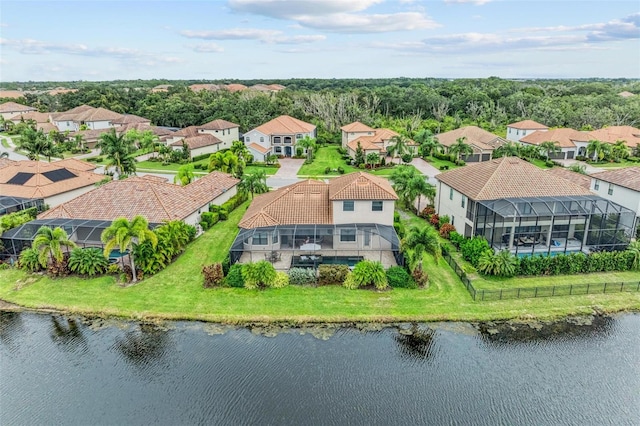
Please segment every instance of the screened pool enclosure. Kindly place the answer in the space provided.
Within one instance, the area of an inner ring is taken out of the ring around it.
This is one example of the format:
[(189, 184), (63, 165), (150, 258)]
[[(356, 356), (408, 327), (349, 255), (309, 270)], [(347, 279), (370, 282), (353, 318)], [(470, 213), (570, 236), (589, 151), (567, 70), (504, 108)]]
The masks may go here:
[(365, 259), (379, 261), (388, 267), (401, 262), (400, 243), (397, 234), (392, 226), (376, 224), (343, 224), (339, 225), (281, 225), (249, 229), (241, 229), (230, 249), (231, 263), (239, 262), (244, 263), (265, 260), (272, 262), (277, 269), (288, 269), (292, 267), (316, 267), (320, 264), (345, 264), (352, 266), (360, 260)]
[(487, 201), (479, 201), (475, 217), (475, 235), (484, 236), (495, 250), (507, 249), (518, 255), (545, 254), (623, 250), (628, 246), (634, 229), (635, 213), (624, 207), (595, 195), (587, 196), (512, 198)]
[(14, 212), (24, 210), (32, 207), (36, 207), (40, 212), (44, 207), (44, 199), (39, 199), (25, 198), (21, 197), (5, 196), (0, 195), (0, 215), (8, 214)]

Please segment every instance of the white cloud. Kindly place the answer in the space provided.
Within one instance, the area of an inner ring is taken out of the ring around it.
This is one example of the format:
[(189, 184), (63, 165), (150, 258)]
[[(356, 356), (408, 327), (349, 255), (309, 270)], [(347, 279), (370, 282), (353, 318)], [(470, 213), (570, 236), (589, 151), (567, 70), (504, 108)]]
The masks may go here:
[(224, 48), (215, 43), (204, 43), (192, 47), (195, 52), (204, 53), (219, 53), (224, 51)]
[(341, 13), (325, 16), (301, 16), (297, 17), (297, 21), (303, 25), (311, 28), (328, 31), (346, 33), (376, 33), (424, 29), (432, 29), (441, 26), (420, 12), (405, 12), (393, 14), (372, 14), (366, 15)]
[(270, 44), (298, 44), (318, 42), (326, 39), (325, 35), (297, 35), (291, 36), (283, 35), (283, 32), (278, 30), (254, 29), (248, 29), (236, 28), (232, 29), (209, 31), (198, 31), (184, 30), (179, 33), (185, 37), (209, 40), (257, 40), (263, 43)]
[(381, 3), (384, 0), (229, 0), (228, 4), (231, 9), (236, 11), (266, 16), (281, 19), (296, 19), (293, 17), (304, 15), (312, 15), (316, 16), (327, 15), (338, 13), (347, 13), (363, 11), (375, 4)]
[(469, 3), (474, 4), (480, 6), (488, 3), (494, 0), (444, 0), (445, 3), (450, 4), (465, 4)]

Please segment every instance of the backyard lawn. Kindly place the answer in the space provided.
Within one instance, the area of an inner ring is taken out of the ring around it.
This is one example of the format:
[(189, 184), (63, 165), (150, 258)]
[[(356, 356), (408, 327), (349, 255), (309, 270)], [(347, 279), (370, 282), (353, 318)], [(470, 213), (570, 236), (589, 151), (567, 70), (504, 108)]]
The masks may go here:
[(360, 170), (357, 168), (346, 164), (338, 150), (338, 145), (330, 145), (332, 146), (320, 147), (315, 154), (314, 161), (310, 164), (304, 164), (298, 173), (299, 176), (325, 176), (325, 168), (329, 167), (333, 170), (328, 175), (338, 175), (339, 173), (335, 171), (338, 167), (342, 167), (346, 173), (354, 172)]
[(452, 162), (447, 160), (443, 160), (432, 157), (428, 157), (424, 160), (426, 161), (431, 165), (437, 169), (442, 171), (441, 167), (444, 166), (449, 166), (448, 170), (452, 170), (461, 167)]

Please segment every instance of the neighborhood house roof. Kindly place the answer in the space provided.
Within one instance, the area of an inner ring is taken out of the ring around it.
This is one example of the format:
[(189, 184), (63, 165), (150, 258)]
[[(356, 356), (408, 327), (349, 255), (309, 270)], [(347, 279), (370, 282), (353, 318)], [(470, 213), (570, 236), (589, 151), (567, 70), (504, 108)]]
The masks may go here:
[(114, 124), (118, 124), (125, 125), (123, 124), (144, 123), (149, 123), (152, 121), (148, 119), (143, 117), (132, 114), (124, 114), (120, 116), (122, 117), (116, 119), (111, 122)]
[(443, 145), (447, 147), (450, 147), (456, 143), (459, 138), (466, 138), (465, 143), (475, 146), (482, 150), (492, 150), (500, 146), (505, 143), (505, 140), (496, 135), (489, 132), (476, 126), (466, 126), (464, 127), (436, 135), (437, 140)]
[(9, 159), (10, 158), (0, 158), (0, 169), (7, 166), (11, 165), (17, 162), (17, 161)]
[[(381, 151), (385, 150), (385, 141), (390, 141), (394, 137), (399, 135), (395, 131), (384, 128), (380, 129), (372, 129), (374, 133), (373, 135), (364, 135), (354, 139), (347, 144), (348, 147), (355, 151), (357, 148), (358, 143), (360, 143), (362, 150), (377, 150)], [(407, 145), (416, 145), (416, 143), (412, 140), (408, 140)]]
[(77, 189), (93, 185), (102, 180), (106, 176), (73, 168), (69, 162), (54, 162), (50, 163), (39, 161), (18, 161), (0, 169), (0, 194), (30, 198), (45, 198)]
[(507, 127), (523, 130), (539, 130), (548, 129), (548, 126), (545, 125), (532, 120), (525, 120), (521, 121), (509, 124)]
[(590, 138), (593, 139), (609, 143), (614, 143), (619, 140), (624, 140), (627, 146), (631, 148), (636, 147), (640, 142), (640, 129), (629, 126), (612, 126), (589, 132)]
[(196, 126), (200, 129), (209, 130), (221, 130), (235, 128), (239, 127), (239, 125), (222, 119), (217, 119), (212, 121), (211, 121), (200, 126)]
[(630, 167), (600, 172), (592, 174), (591, 177), (600, 180), (611, 183), (640, 192), (640, 167), (636, 166), (634, 167)]
[(593, 195), (589, 190), (565, 179), (543, 170), (534, 165), (515, 157), (505, 157), (462, 167), (436, 175), (436, 179), (455, 189), (473, 200), (492, 200), (504, 198), (534, 197), (585, 195)]
[(348, 133), (351, 132), (355, 133), (364, 132), (372, 132), (376, 131), (372, 128), (358, 121), (351, 123), (341, 127), (341, 130)]
[(124, 180), (113, 181), (101, 186), (41, 214), (38, 218), (63, 218), (113, 220), (119, 217), (125, 217), (130, 220), (137, 215), (142, 215), (150, 222), (160, 223), (166, 220), (180, 220), (184, 219), (206, 204), (211, 202), (223, 193), (234, 187), (239, 181), (229, 175), (218, 172), (213, 172), (185, 186), (180, 186), (153, 178), (134, 176)]
[(172, 137), (192, 137), (197, 136), (199, 135), (198, 128), (197, 126), (191, 126), (184, 128), (177, 131), (173, 133)]
[(250, 143), (247, 147), (256, 151), (262, 154), (265, 154), (269, 152), (270, 150), (270, 148), (262, 146), (256, 143)]
[(86, 171), (91, 171), (96, 169), (96, 165), (92, 163), (85, 161), (80, 160), (76, 158), (71, 157), (71, 158), (64, 159), (56, 161), (55, 164), (61, 167), (65, 167), (71, 169)]
[(0, 113), (10, 113), (19, 112), (32, 111), (36, 111), (36, 108), (31, 107), (27, 106), (14, 102), (6, 102), (1, 104), (0, 105)]
[(282, 115), (254, 129), (255, 130), (266, 135), (293, 134), (300, 133), (308, 133), (313, 131), (316, 127), (315, 125), (305, 122), (287, 115)]
[(590, 189), (591, 183), (591, 176), (579, 173), (560, 167), (554, 167), (546, 171), (546, 172), (562, 178), (574, 183), (584, 188)]
[(10, 121), (13, 121), (14, 123), (18, 123), (23, 120), (25, 121), (32, 120), (38, 123), (44, 123), (48, 122), (49, 118), (49, 113), (43, 113), (35, 111), (29, 111), (31, 112), (22, 113), (10, 119)]
[(198, 134), (200, 135), (185, 138), (179, 141), (172, 143), (171, 146), (181, 146), (185, 143), (191, 150), (209, 146), (216, 145), (222, 143), (222, 141), (216, 137), (210, 134)]
[(574, 142), (586, 142), (591, 139), (587, 133), (568, 128), (560, 128), (544, 131), (536, 131), (520, 139), (520, 142), (535, 145), (539, 145), (546, 141), (553, 141), (558, 142), (558, 146), (561, 148), (572, 148), (576, 146)]

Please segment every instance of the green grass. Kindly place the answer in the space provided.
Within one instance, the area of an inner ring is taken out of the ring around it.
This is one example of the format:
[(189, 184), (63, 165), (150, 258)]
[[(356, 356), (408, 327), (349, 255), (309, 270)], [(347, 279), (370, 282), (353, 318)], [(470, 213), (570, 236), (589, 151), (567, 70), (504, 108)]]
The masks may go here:
[(2, 139), (0, 142), (4, 148), (10, 148), (9, 144), (6, 139)]
[[(337, 145), (330, 145), (332, 146), (320, 147), (316, 152), (314, 160), (311, 164), (304, 164), (298, 173), (299, 176), (325, 176), (325, 168), (329, 167), (334, 170), (341, 166), (347, 174), (348, 173), (360, 170), (357, 168), (346, 164), (339, 153)], [(338, 172), (333, 171), (328, 175), (338, 175)]]
[(257, 166), (249, 165), (244, 168), (244, 173), (247, 174), (251, 174), (255, 173), (259, 171), (264, 171), (268, 177), (269, 176), (274, 175), (278, 170), (279, 169), (276, 167)]
[(538, 167), (542, 169), (549, 169), (552, 168), (546, 165), (546, 161), (541, 159), (532, 159), (530, 162)]
[(629, 282), (636, 282), (640, 281), (640, 274), (636, 271), (619, 271), (615, 272), (609, 272), (585, 274), (554, 276), (526, 277), (500, 278), (502, 277), (485, 276), (478, 274), (472, 274), (470, 277), (475, 288), (489, 290), (513, 288), (524, 288), (548, 286), (553, 286), (577, 284), (595, 284)]
[(437, 169), (438, 169), (439, 171), (442, 166), (447, 166), (450, 168), (447, 170), (452, 170), (461, 167), (452, 162), (451, 161), (438, 159), (434, 157), (428, 157), (424, 160), (426, 161), (431, 165)]
[(640, 166), (640, 163), (626, 160), (623, 160), (618, 163), (616, 162), (594, 162), (588, 163), (594, 167), (608, 169), (612, 169), (630, 167), (635, 167)]

